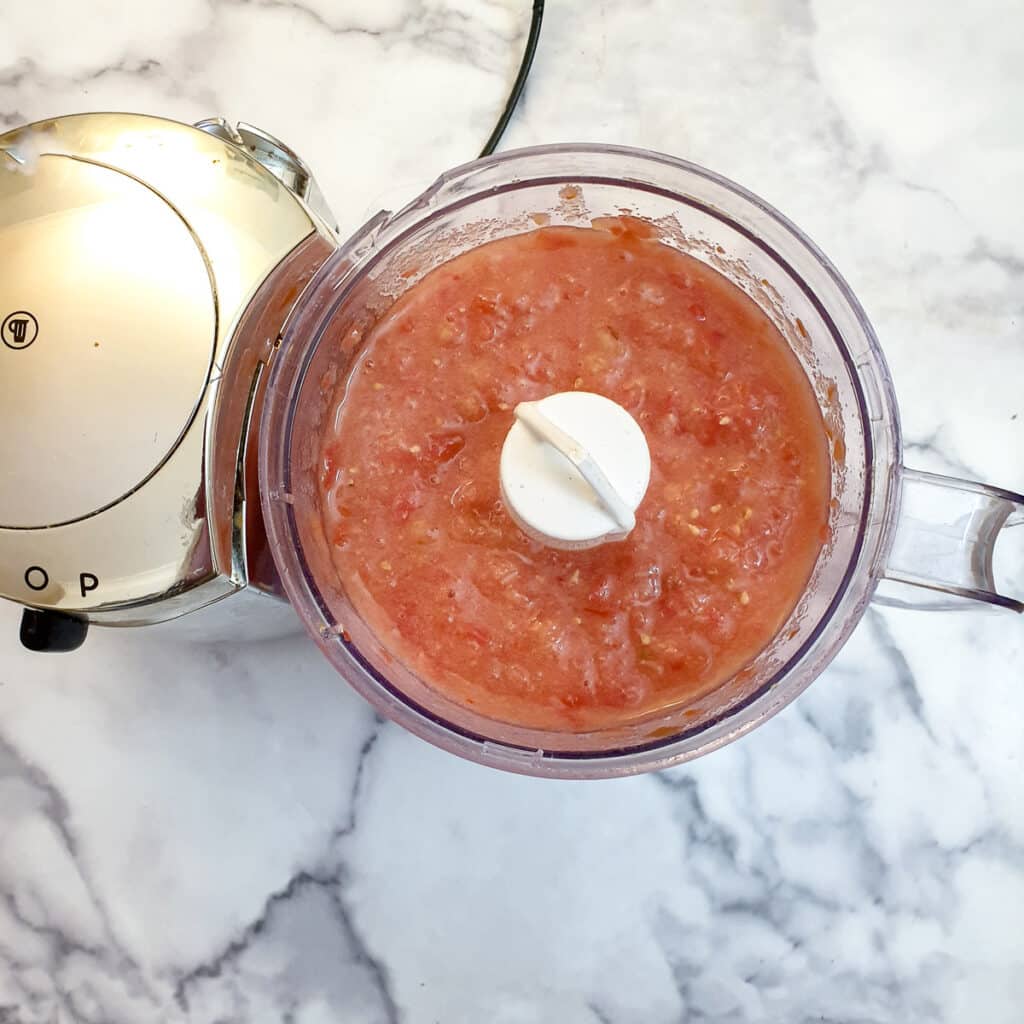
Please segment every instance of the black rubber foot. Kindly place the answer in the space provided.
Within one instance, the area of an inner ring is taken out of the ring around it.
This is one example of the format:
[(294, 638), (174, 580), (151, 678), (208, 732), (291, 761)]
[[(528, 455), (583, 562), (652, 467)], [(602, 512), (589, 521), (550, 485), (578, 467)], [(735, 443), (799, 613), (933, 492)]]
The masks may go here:
[(81, 646), (85, 639), (88, 629), (88, 621), (59, 612), (27, 609), (23, 613), (20, 631), (20, 640), (24, 647), (35, 652), (65, 653), (75, 650)]

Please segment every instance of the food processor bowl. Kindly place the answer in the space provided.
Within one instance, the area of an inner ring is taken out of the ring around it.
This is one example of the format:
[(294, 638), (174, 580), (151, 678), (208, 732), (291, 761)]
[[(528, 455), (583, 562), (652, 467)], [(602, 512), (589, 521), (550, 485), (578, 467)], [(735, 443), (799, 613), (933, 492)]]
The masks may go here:
[[(948, 606), (970, 598), (1022, 611), (1024, 604), (995, 592), (991, 550), (1004, 523), (1024, 521), (1024, 498), (1010, 492), (903, 469), (899, 419), (891, 379), (873, 329), (857, 299), (831, 263), (793, 223), (745, 189), (703, 168), (657, 153), (603, 145), (556, 145), (506, 153), (451, 170), (398, 214), (379, 214), (328, 259), (296, 305), (284, 329), (268, 382), (260, 439), (261, 488), (269, 542), (289, 598), (315, 641), (343, 678), (387, 717), (448, 751), (494, 767), (538, 776), (597, 778), (661, 769), (699, 756), (742, 736), (788, 704), (818, 676), (850, 635), (883, 580), (897, 588), (884, 596), (893, 603)], [(321, 520), (318, 486), (322, 430), (368, 330), (396, 299), (438, 265), (484, 242), (549, 225), (589, 226), (596, 217), (636, 216), (655, 225), (661, 241), (704, 262), (730, 279), (762, 308), (790, 343), (818, 397), (830, 445), (831, 497), (827, 537), (802, 597), (770, 645), (723, 685), (690, 703), (609, 728), (585, 732), (552, 732), (496, 721), (451, 700), (394, 658), (357, 613), (334, 567)]]

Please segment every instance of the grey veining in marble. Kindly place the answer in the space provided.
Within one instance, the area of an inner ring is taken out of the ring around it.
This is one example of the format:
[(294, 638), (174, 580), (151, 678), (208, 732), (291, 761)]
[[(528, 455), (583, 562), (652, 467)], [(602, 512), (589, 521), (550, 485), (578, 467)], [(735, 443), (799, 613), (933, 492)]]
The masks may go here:
[[(665, 775), (584, 785), (504, 776), (457, 760), (374, 718), (302, 637), (242, 648), (174, 645), (158, 635), (93, 631), (81, 652), (60, 658), (29, 655), (16, 645), (17, 610), (0, 608), (0, 655), (0, 1023), (393, 1024), (1019, 1024), (1024, 1015), (1024, 623), (1012, 616), (871, 610), (835, 663), (795, 705), (737, 744)], [(891, 363), (913, 466), (982, 479), (1024, 492), (1024, 143), (1023, 8), (1015, 0), (715, 2), (551, 0), (535, 73), (505, 146), (586, 139), (647, 146), (686, 157), (740, 181), (785, 211), (831, 255), (866, 306)], [(344, 226), (415, 194), (440, 170), (472, 157), (488, 134), (515, 70), (529, 14), (528, 0), (184, 0), (175, 4), (0, 0), (0, 125), (82, 109), (127, 108), (190, 119), (224, 113), (279, 133), (309, 160)], [(1007, 587), (1024, 593), (1024, 528), (1001, 541), (998, 570)]]

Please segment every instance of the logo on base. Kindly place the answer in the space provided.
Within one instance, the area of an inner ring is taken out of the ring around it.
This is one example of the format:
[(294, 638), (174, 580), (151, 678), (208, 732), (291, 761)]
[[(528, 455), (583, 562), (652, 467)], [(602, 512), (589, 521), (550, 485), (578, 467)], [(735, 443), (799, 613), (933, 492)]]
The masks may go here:
[(29, 347), (36, 339), (39, 329), (38, 322), (34, 316), (26, 311), (18, 311), (8, 315), (0, 326), (0, 338), (7, 347), (14, 350), (20, 350)]

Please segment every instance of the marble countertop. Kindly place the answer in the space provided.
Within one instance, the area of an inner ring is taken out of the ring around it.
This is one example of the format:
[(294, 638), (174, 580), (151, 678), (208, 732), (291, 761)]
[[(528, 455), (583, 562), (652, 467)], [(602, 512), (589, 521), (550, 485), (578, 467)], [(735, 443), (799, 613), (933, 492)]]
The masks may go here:
[[(376, 719), (302, 637), (244, 648), (174, 645), (154, 634), (95, 630), (76, 655), (35, 657), (17, 646), (17, 608), (0, 615), (0, 1023), (405, 1024), (810, 1024), (1019, 1024), (1024, 1014), (1024, 622), (1014, 616), (871, 610), (831, 669), (791, 707), (740, 743), (663, 775), (585, 784), (516, 778), (461, 762)], [(725, 0), (715, 3), (552, 0), (526, 99), (502, 146), (589, 139), (640, 145), (684, 156), (741, 182), (789, 214), (833, 258), (867, 307), (892, 366), (913, 465), (1024, 489), (1024, 77), (1020, 57), (1024, 9), (1017, 1)], [(421, 190), (438, 171), (472, 157), (488, 134), (515, 70), (529, 15), (527, 0), (183, 0), (175, 4), (0, 0), (0, 126), (83, 109), (134, 109), (192, 120), (218, 113), (280, 134), (311, 162), (343, 226)], [(1008, 586), (1024, 593), (1024, 529), (1002, 541), (998, 568)]]

